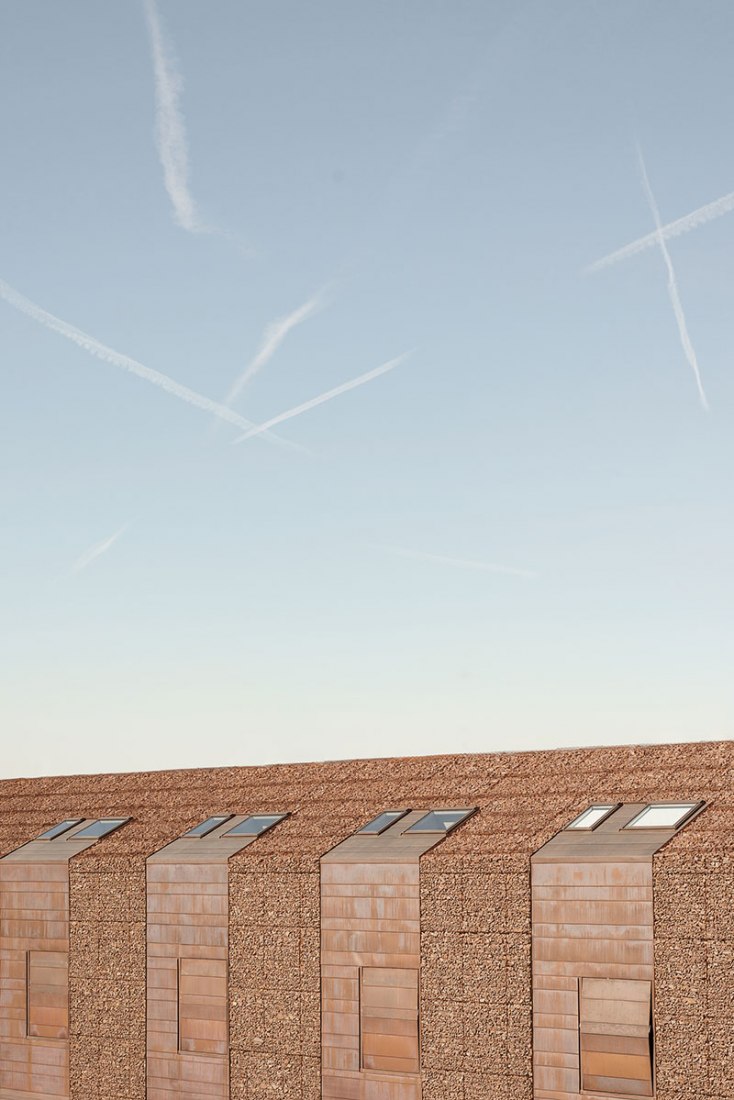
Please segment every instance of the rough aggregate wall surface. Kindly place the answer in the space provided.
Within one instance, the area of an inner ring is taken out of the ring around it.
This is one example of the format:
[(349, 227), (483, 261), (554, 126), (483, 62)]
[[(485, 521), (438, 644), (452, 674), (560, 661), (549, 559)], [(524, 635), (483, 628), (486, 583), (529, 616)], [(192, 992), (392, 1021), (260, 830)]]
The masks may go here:
[(731, 1100), (734, 1095), (734, 853), (731, 839), (734, 832), (734, 808), (729, 797), (708, 809), (696, 822), (697, 842), (692, 844), (692, 834), (683, 834), (654, 858), (656, 1005), (656, 1030), (658, 1049), (658, 1094), (665, 1100), (696, 1100), (701, 1096)]
[(294, 816), (230, 861), (232, 1095), (240, 1100), (316, 1100), (319, 1094), (319, 857), (386, 806), (478, 805), (482, 811), (422, 859), (422, 1026), (425, 1100), (528, 1100), (532, 1095), (530, 1035), (530, 854), (591, 801), (707, 798), (712, 807), (656, 857), (656, 963), (658, 967), (658, 1100), (732, 1100), (732, 1025), (734, 997), (731, 877), (734, 872), (734, 743), (721, 743), (375, 761), (9, 781), (0, 784), (0, 851), (6, 853), (71, 813), (135, 817), (135, 822), (72, 860), (71, 1037), (72, 1097), (77, 1100), (144, 1100), (145, 1008), (145, 857), (212, 812), (294, 811)]

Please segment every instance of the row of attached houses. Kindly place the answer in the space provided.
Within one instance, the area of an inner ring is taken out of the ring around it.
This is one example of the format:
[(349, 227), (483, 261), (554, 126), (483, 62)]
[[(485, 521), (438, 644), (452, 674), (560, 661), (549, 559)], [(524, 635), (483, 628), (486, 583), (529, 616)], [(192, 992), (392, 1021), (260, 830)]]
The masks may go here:
[(734, 1100), (734, 742), (452, 756), (0, 781), (0, 1100), (484, 1100)]

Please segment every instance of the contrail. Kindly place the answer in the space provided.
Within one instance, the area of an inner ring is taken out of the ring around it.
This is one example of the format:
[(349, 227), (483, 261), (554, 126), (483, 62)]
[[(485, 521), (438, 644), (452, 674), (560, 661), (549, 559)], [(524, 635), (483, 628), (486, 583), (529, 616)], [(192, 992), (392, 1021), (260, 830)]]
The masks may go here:
[(264, 423), (254, 427), (231, 442), (237, 444), (262, 433), (280, 423), (293, 418), (340, 395), (367, 383), (375, 378), (392, 370), (404, 361), (413, 352), (406, 352), (395, 358), (352, 380), (342, 384), (316, 397), (274, 417)]
[[(212, 414), (227, 422), (247, 431), (255, 429), (260, 435), (262, 428), (223, 405), (177, 382), (170, 377), (108, 347), (86, 333), (48, 312), (22, 295), (6, 282), (0, 279), (0, 298), (45, 327), (67, 338), (92, 355), (103, 361), (123, 369), (145, 380), (185, 402)], [(299, 446), (276, 436), (269, 436), (272, 440), (300, 450)]]
[(173, 207), (175, 220), (183, 228), (191, 232), (201, 232), (204, 228), (200, 223), (194, 200), (189, 190), (188, 177), (189, 171), (187, 138), (179, 100), (184, 85), (174, 54), (164, 39), (155, 0), (144, 0), (145, 13), (150, 35), (155, 78), (156, 112), (156, 134), (159, 157), (163, 170), (165, 187)]
[(377, 547), (400, 556), (458, 568), (482, 571), (498, 574), (505, 574), (530, 579), (536, 578), (539, 574), (535, 571), (492, 563), (432, 554), (425, 552), (390, 546)]
[(705, 411), (709, 411), (709, 405), (703, 385), (695, 352), (688, 333), (686, 321), (678, 290), (676, 276), (663, 234), (663, 229), (657, 204), (650, 184), (642, 151), (638, 145), (638, 156), (643, 185), (656, 225), (656, 236), (666, 265), (668, 276), (667, 288), (678, 326), (682, 347), (695, 378), (701, 404)]
[[(705, 205), (680, 218), (661, 227), (660, 231), (664, 240), (672, 239), (688, 232), (734, 210), (734, 191), (718, 199)], [(592, 274), (657, 245), (660, 239), (658, 231), (656, 230), (607, 255), (583, 269), (585, 273)]]
[(325, 304), (325, 290), (324, 287), (304, 303), (289, 314), (275, 320), (267, 326), (256, 354), (239, 378), (235, 381), (224, 400), (224, 404), (229, 406), (233, 403), (241, 391), (258, 372), (267, 364), (290, 331), (322, 309)]
[(129, 523), (126, 523), (117, 531), (109, 537), (89, 547), (76, 561), (71, 569), (71, 573), (79, 573), (89, 566), (91, 562), (109, 550), (120, 537), (129, 528)]

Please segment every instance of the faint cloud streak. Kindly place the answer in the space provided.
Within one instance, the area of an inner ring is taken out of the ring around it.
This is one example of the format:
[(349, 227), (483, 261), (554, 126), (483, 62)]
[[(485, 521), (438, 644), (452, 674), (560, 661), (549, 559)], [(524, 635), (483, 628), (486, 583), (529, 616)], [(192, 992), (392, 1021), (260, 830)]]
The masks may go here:
[(529, 579), (535, 579), (539, 575), (536, 571), (493, 563), (433, 554), (426, 552), (391, 546), (378, 546), (377, 548), (398, 556), (461, 569), (473, 570), (497, 574), (502, 574)]
[[(170, 377), (108, 347), (90, 335), (48, 312), (22, 295), (4, 280), (0, 280), (0, 297), (12, 306), (45, 327), (67, 338), (98, 359), (129, 372), (187, 403), (211, 414), (243, 430), (257, 429), (257, 434), (262, 434), (263, 429), (225, 406), (177, 382)], [(301, 450), (300, 446), (271, 434), (270, 440)]]
[(406, 360), (413, 352), (407, 352), (388, 361), (358, 377), (331, 389), (322, 394), (278, 415), (263, 423), (247, 431), (231, 442), (237, 444), (254, 437), (285, 421), (293, 418), (369, 382), (378, 377), (389, 372)]
[(288, 315), (278, 318), (266, 327), (259, 347), (255, 355), (239, 378), (234, 382), (225, 399), (224, 404), (230, 406), (242, 390), (273, 356), (291, 330), (324, 308), (326, 301), (324, 287)]
[(183, 82), (175, 56), (169, 44), (165, 42), (155, 0), (145, 0), (144, 6), (150, 37), (155, 79), (156, 111), (156, 137), (159, 157), (163, 170), (165, 187), (173, 207), (175, 221), (188, 232), (201, 232), (205, 228), (200, 223), (194, 200), (190, 192), (188, 179), (189, 175), (188, 147), (185, 126), (180, 104)]
[(731, 192), (721, 198), (703, 206), (678, 219), (667, 224), (596, 261), (584, 269), (586, 274), (592, 274), (642, 252), (659, 244), (661, 238), (666, 241), (682, 235), (734, 210), (734, 192)]
[(117, 531), (109, 537), (94, 544), (81, 554), (72, 567), (71, 574), (77, 574), (83, 571), (95, 560), (107, 552), (125, 532), (129, 528), (130, 524), (126, 523)]
[(667, 288), (677, 323), (682, 347), (695, 378), (701, 404), (705, 411), (709, 411), (709, 405), (702, 381), (696, 354), (689, 336), (686, 320), (678, 289), (675, 273), (663, 234), (663, 229), (657, 204), (650, 184), (642, 151), (638, 145), (638, 157), (643, 186), (655, 221), (657, 238), (667, 270), (668, 277)]

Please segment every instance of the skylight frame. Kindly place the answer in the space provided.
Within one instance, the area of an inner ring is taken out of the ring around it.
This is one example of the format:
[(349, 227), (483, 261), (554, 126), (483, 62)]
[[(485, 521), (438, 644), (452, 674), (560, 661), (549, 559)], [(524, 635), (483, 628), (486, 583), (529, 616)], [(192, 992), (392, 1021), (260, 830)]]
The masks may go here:
[[(129, 822), (132, 818), (126, 817), (124, 818), (101, 818), (90, 821), (90, 823), (78, 832), (67, 838), (67, 840), (100, 840), (110, 835)], [(91, 832), (95, 827), (106, 824), (111, 827), (103, 832)]]
[(225, 814), (215, 815), (210, 816), (191, 829), (182, 834), (182, 839), (202, 839), (208, 836), (218, 828), (230, 821), (237, 815), (230, 813)]
[[(606, 803), (594, 803), (589, 806), (564, 827), (563, 831), (580, 832), (592, 832), (611, 817), (623, 804), (618, 802), (614, 804)], [(583, 825), (575, 824), (594, 810), (603, 810), (606, 812), (590, 825)]]
[[(411, 811), (409, 808), (400, 810), (386, 810), (382, 811), (363, 826), (354, 834), (360, 836), (379, 836), (383, 834), (395, 824), (406, 817)], [(386, 817), (390, 817), (380, 828), (371, 828), (371, 826), (375, 826), (381, 819)]]
[[(477, 812), (478, 807), (452, 807), (427, 810), (424, 815), (406, 829), (404, 835), (411, 834), (433, 834), (441, 836), (447, 836)], [(462, 814), (460, 818), (446, 826), (431, 828), (421, 827), (422, 823), (432, 817), (437, 817), (443, 814)]]
[[(624, 830), (659, 831), (677, 831), (690, 821), (705, 805), (705, 801), (700, 800), (696, 802), (685, 803), (681, 802), (655, 802), (647, 804), (633, 819), (624, 826)], [(638, 824), (649, 812), (666, 808), (677, 809), (684, 811), (673, 824), (654, 824), (650, 825)]]
[(51, 827), (38, 836), (35, 840), (50, 842), (57, 839), (70, 830), (84, 821), (84, 817), (74, 819), (66, 819), (56, 825)]
[[(240, 839), (250, 837), (258, 837), (269, 831), (288, 817), (290, 816), (289, 812), (278, 814), (251, 814), (244, 818), (225, 833), (221, 834), (220, 839)], [(243, 829), (250, 821), (266, 819), (270, 822), (258, 831), (252, 831)]]

